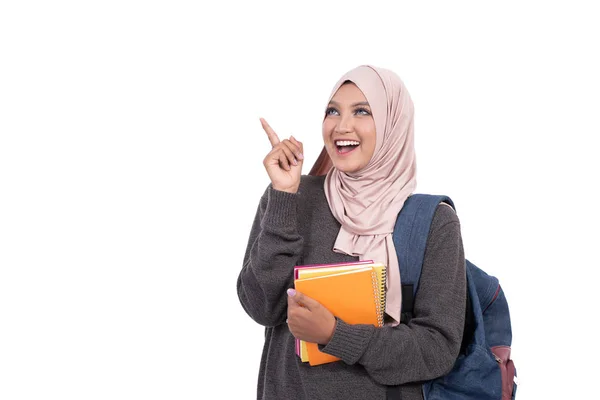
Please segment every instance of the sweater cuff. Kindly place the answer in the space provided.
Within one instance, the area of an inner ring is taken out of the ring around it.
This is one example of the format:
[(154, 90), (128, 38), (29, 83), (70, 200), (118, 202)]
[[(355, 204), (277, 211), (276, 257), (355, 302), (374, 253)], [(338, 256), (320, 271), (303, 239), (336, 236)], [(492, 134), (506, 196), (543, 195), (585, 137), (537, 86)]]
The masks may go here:
[(297, 202), (298, 194), (275, 190), (271, 187), (268, 188), (268, 201), (263, 220), (263, 224), (275, 226), (296, 226), (297, 222), (296, 218), (297, 214)]
[(353, 365), (358, 361), (365, 351), (374, 333), (375, 327), (371, 325), (353, 325), (347, 324), (340, 319), (336, 319), (337, 321), (335, 330), (332, 338), (327, 345), (319, 346), (319, 350), (342, 359), (347, 364)]

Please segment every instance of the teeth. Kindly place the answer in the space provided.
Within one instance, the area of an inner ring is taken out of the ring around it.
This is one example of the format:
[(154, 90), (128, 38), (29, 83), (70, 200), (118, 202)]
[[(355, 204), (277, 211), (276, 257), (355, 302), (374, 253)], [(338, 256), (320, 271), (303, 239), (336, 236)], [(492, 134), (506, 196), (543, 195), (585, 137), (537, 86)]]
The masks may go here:
[(336, 141), (336, 145), (339, 146), (346, 146), (355, 145), (359, 145), (359, 142), (355, 141)]

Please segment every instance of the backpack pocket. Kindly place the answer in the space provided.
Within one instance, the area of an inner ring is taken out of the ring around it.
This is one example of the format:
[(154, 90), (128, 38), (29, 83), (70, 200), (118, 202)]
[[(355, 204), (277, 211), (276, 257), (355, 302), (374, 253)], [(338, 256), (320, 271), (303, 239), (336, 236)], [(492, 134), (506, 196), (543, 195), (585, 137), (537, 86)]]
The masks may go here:
[(459, 356), (451, 371), (446, 375), (424, 384), (423, 388), (424, 400), (464, 400), (468, 399), (477, 400), (500, 400), (502, 395), (502, 373), (494, 354), (487, 348), (472, 343), (467, 349), (466, 353)]
[(516, 392), (516, 386), (514, 382), (516, 375), (516, 370), (512, 359), (510, 359), (511, 348), (508, 346), (496, 346), (491, 348), (492, 351), (500, 367), (502, 380), (502, 400), (511, 400), (515, 398)]

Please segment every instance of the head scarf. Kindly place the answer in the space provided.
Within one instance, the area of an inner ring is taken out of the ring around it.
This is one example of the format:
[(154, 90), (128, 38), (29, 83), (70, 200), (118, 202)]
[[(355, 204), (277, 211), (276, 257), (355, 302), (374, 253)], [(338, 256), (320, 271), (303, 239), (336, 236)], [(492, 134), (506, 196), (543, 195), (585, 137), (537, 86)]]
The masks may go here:
[(416, 187), (416, 160), (414, 146), (413, 121), (414, 113), (413, 103), (407, 90), (400, 78), (393, 71), (366, 65), (362, 65), (348, 72), (334, 86), (329, 101), (346, 81), (351, 81), (362, 91), (370, 105), (376, 128), (376, 144), (373, 156), (367, 165), (362, 169), (353, 173), (345, 173), (333, 168), (328, 172), (325, 181), (325, 192), (331, 211), (341, 225), (333, 251), (359, 257), (359, 259), (385, 263), (387, 267), (386, 312), (394, 321), (391, 325), (396, 325), (400, 322), (401, 300), (401, 284), (398, 260), (392, 238), (392, 234), (397, 216), (407, 198), (412, 194)]

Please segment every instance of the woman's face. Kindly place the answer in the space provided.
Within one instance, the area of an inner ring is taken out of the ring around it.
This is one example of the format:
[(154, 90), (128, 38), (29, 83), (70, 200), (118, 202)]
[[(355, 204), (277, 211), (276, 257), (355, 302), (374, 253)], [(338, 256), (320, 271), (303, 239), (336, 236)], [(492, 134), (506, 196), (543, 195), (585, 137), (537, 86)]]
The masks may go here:
[(325, 146), (334, 166), (341, 172), (350, 173), (357, 172), (366, 166), (372, 157), (376, 146), (376, 129), (370, 105), (361, 90), (353, 83), (346, 83), (339, 88), (328, 105), (323, 123), (323, 137)]

